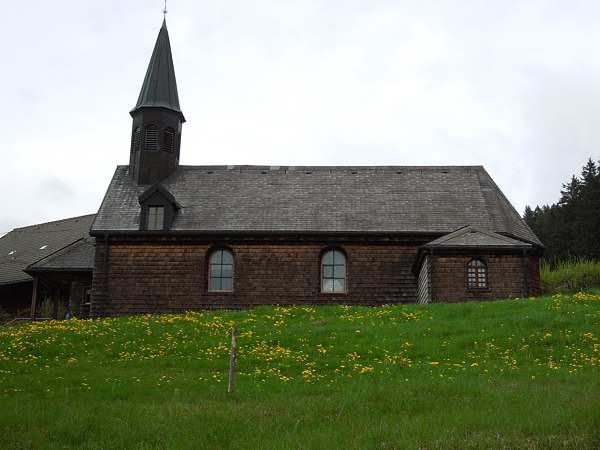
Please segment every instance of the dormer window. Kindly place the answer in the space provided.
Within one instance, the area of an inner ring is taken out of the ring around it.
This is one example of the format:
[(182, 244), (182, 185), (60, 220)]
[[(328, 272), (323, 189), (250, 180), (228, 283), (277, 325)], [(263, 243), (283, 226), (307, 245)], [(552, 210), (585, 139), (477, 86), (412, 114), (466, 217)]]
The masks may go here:
[(146, 127), (145, 132), (145, 140), (144, 147), (145, 151), (158, 151), (158, 137), (159, 131), (158, 126), (151, 124)]
[(176, 201), (172, 194), (161, 185), (155, 185), (148, 188), (138, 199), (141, 207), (140, 224), (140, 230), (157, 231), (166, 230), (170, 230), (180, 206)]
[(163, 230), (165, 222), (165, 210), (164, 206), (148, 206), (147, 214), (146, 219), (147, 220), (146, 227), (147, 230)]
[(161, 150), (163, 151), (170, 152), (170, 153), (174, 152), (175, 144), (175, 131), (172, 127), (168, 127), (164, 129)]

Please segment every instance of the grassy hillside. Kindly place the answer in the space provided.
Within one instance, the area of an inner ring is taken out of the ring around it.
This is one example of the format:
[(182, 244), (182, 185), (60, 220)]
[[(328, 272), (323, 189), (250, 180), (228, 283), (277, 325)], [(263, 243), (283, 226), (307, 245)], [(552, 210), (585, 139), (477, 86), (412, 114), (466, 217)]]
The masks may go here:
[[(600, 448), (600, 295), (578, 294), (537, 299), (430, 306), (262, 308), (248, 311), (195, 313), (86, 321), (73, 320), (0, 328), (0, 448), (472, 448)], [(238, 392), (226, 395), (229, 334), (233, 321), (239, 326)]]
[(540, 270), (542, 291), (547, 294), (562, 292), (574, 292), (578, 290), (586, 290), (600, 287), (600, 261), (578, 258), (561, 261), (555, 264), (543, 263)]

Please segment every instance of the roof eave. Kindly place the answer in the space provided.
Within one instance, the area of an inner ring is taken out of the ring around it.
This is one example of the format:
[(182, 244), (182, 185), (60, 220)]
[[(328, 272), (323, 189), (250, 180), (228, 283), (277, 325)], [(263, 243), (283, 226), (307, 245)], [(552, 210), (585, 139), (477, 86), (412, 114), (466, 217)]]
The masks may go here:
[(530, 244), (516, 245), (442, 245), (427, 245), (421, 246), (424, 248), (433, 249), (440, 250), (438, 249), (447, 250), (459, 250), (463, 249), (468, 250), (480, 249), (487, 250), (509, 250), (530, 249), (534, 247)]
[(142, 104), (138, 105), (128, 113), (133, 117), (139, 112), (146, 110), (156, 109), (175, 113), (183, 124), (186, 120), (181, 110), (176, 108), (172, 106), (161, 104)]
[(92, 273), (94, 268), (75, 268), (63, 267), (59, 268), (55, 267), (53, 268), (30, 268), (24, 269), (24, 273), (25, 272), (33, 276), (33, 275), (38, 273), (61, 272), (65, 272), (88, 273)]
[(33, 281), (31, 277), (27, 277), (29, 278), (16, 279), (18, 280), (4, 281), (0, 282), (0, 286), (6, 286), (14, 284), (21, 284), (31, 282)]
[(123, 235), (151, 236), (194, 235), (232, 235), (241, 236), (245, 235), (256, 236), (301, 236), (303, 235), (316, 236), (324, 235), (329, 236), (343, 236), (347, 235), (358, 236), (372, 236), (383, 237), (387, 236), (400, 237), (433, 236), (446, 234), (445, 233), (424, 231), (346, 231), (342, 230), (336, 231), (331, 231), (327, 230), (319, 231), (310, 230), (306, 231), (300, 230), (161, 230), (157, 231), (141, 230), (105, 230), (99, 229), (90, 231), (90, 236), (95, 237), (102, 237), (106, 235), (114, 236)]

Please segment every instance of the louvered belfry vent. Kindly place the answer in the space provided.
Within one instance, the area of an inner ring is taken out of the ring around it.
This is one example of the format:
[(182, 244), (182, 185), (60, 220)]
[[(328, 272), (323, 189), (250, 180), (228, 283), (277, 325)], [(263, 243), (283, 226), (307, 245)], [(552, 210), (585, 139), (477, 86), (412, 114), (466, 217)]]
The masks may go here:
[(145, 138), (145, 151), (158, 151), (158, 127), (155, 125), (149, 125), (146, 127)]
[(175, 149), (175, 130), (170, 127), (166, 127), (163, 132), (163, 134), (161, 150), (172, 153)]
[(133, 133), (132, 132), (131, 152), (135, 152), (140, 150), (141, 136), (141, 131), (140, 127), (136, 127)]

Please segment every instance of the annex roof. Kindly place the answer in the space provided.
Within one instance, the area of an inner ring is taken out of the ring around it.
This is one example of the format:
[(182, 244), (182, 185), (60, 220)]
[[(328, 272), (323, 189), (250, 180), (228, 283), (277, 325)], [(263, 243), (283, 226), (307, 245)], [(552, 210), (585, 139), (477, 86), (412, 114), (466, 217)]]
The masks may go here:
[[(229, 233), (266, 232), (381, 233), (420, 233), (445, 234), (464, 226), (471, 225), (492, 232), (504, 233), (526, 241), (542, 245), (482, 166), (392, 166), (370, 167), (319, 166), (315, 167), (262, 166), (180, 166), (174, 174), (162, 182), (163, 187), (171, 193), (181, 207), (172, 225), (171, 230), (185, 232), (225, 232)], [(128, 174), (128, 166), (118, 166), (92, 227), (92, 233), (107, 231), (127, 232), (139, 230), (140, 210), (138, 198), (149, 186), (137, 186)]]
[(14, 229), (0, 239), (0, 284), (6, 284), (30, 281), (31, 277), (23, 271), (29, 265), (56, 252), (78, 240), (88, 236), (90, 227), (95, 215), (92, 214)]
[(502, 235), (494, 232), (490, 232), (471, 226), (467, 226), (443, 236), (423, 246), (433, 248), (469, 248), (474, 247), (483, 248), (525, 248), (532, 247), (531, 244)]
[(34, 263), (27, 267), (27, 271), (31, 272), (38, 271), (71, 271), (75, 272), (88, 271), (93, 271), (94, 266), (95, 248), (94, 238), (88, 237), (82, 238), (74, 242), (60, 250)]

